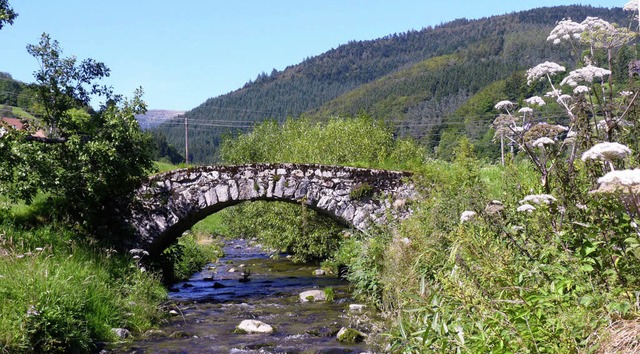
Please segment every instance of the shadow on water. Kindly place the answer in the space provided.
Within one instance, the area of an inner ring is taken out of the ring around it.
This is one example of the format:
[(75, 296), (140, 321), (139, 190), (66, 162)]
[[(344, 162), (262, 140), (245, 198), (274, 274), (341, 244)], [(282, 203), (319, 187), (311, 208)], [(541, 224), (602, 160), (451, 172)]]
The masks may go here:
[[(285, 258), (271, 259), (261, 247), (242, 240), (236, 240), (225, 243), (225, 256), (216, 263), (209, 264), (204, 270), (193, 275), (188, 281), (175, 284), (170, 290), (170, 297), (177, 313), (167, 326), (158, 331), (147, 332), (147, 338), (110, 348), (113, 353), (359, 353), (367, 351), (367, 347), (362, 343), (352, 345), (339, 343), (336, 339), (336, 333), (343, 327), (349, 327), (349, 319), (345, 311), (351, 300), (349, 296), (349, 284), (332, 275), (314, 276), (315, 266), (295, 264)], [(273, 326), (273, 334), (234, 334), (237, 324), (246, 319), (258, 320)], [(298, 294), (306, 290), (321, 289), (331, 287), (335, 294), (335, 301), (302, 303)]]

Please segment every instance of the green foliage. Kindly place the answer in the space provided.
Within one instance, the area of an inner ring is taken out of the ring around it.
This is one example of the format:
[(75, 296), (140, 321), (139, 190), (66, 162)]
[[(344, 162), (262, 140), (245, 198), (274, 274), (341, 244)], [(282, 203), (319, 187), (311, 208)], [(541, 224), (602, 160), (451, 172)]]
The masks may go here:
[[(361, 114), (354, 118), (347, 119), (335, 118), (325, 123), (313, 123), (306, 119), (288, 120), (281, 125), (271, 121), (259, 125), (250, 133), (226, 140), (221, 147), (221, 157), (228, 163), (269, 162), (295, 162), (382, 167), (396, 169), (418, 166), (425, 160), (424, 150), (409, 140), (394, 140), (390, 129), (380, 122), (372, 119), (366, 115)], [(264, 243), (270, 246), (293, 253), (296, 260), (322, 260), (337, 250), (341, 239), (340, 234), (341, 228), (335, 222), (304, 207), (287, 204), (259, 202), (237, 206), (222, 213), (230, 235), (241, 235), (248, 238), (257, 237)], [(371, 186), (364, 184), (354, 190), (352, 198), (361, 198), (371, 196)]]
[(329, 302), (333, 302), (335, 298), (335, 293), (332, 287), (327, 287), (323, 289), (323, 291), (326, 297), (326, 301)]
[(353, 188), (351, 192), (349, 193), (349, 197), (356, 200), (364, 198), (371, 197), (373, 194), (373, 189), (369, 184), (365, 182), (365, 183), (359, 185)]
[(0, 250), (3, 259), (0, 263), (0, 314), (0, 350), (4, 352), (37, 353), (83, 353), (95, 350), (97, 342), (115, 340), (111, 328), (126, 328), (135, 333), (139, 333), (158, 323), (162, 316), (158, 304), (166, 298), (166, 291), (154, 275), (140, 270), (128, 255), (120, 255), (109, 249), (102, 249), (73, 241), (79, 237), (70, 230), (57, 226), (40, 227), (33, 229), (22, 229), (5, 221), (0, 226)]
[[(109, 71), (104, 64), (88, 59), (78, 64), (75, 57), (64, 58), (57, 42), (44, 33), (40, 45), (29, 45), (29, 51), (42, 63), (42, 69), (36, 73), (42, 108), (40, 112), (42, 121), (51, 133), (45, 138), (34, 137), (23, 131), (10, 130), (0, 141), (0, 193), (17, 200), (21, 199), (29, 203), (38, 192), (45, 192), (60, 203), (59, 207), (66, 211), (67, 215), (84, 226), (100, 226), (109, 225), (105, 218), (109, 217), (108, 211), (127, 198), (152, 167), (149, 136), (142, 133), (134, 116), (146, 109), (141, 97), (141, 90), (136, 91), (133, 99), (125, 100), (111, 93), (109, 88), (99, 86), (95, 81), (107, 76)], [(107, 100), (98, 113), (85, 109), (91, 95), (103, 95)]]
[(392, 133), (381, 121), (375, 120), (363, 113), (352, 119), (334, 118), (325, 123), (313, 123), (306, 119), (289, 119), (281, 125), (274, 121), (269, 121), (256, 126), (252, 132), (225, 140), (220, 148), (220, 156), (225, 163), (274, 162), (291, 162), (318, 163), (338, 165), (354, 164), (368, 166), (381, 164), (389, 155), (394, 143)]
[(221, 246), (208, 237), (200, 234), (196, 235), (189, 233), (179, 238), (177, 242), (163, 251), (160, 262), (163, 268), (163, 274), (165, 283), (172, 283), (178, 281), (189, 279), (193, 274), (201, 270), (208, 263), (216, 261), (222, 253)]
[(289, 253), (293, 254), (293, 260), (306, 262), (320, 260), (335, 252), (339, 245), (342, 228), (329, 218), (311, 211), (304, 206), (285, 203), (271, 202), (253, 202), (243, 204), (224, 210), (221, 214), (224, 219), (229, 235), (246, 238), (257, 238), (265, 245)]
[(0, 30), (6, 24), (13, 24), (14, 19), (18, 16), (17, 15), (8, 2), (8, 0), (0, 0)]

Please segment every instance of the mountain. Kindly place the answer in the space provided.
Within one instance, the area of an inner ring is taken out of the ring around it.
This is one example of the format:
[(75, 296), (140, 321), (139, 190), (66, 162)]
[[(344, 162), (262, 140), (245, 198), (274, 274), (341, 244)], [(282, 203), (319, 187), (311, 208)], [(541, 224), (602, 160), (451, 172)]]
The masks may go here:
[[(237, 90), (208, 100), (184, 114), (189, 122), (190, 161), (204, 163), (215, 162), (215, 150), (224, 135), (249, 130), (254, 123), (269, 119), (282, 120), (289, 116), (297, 117), (303, 114), (319, 121), (337, 115), (351, 115), (364, 111), (395, 126), (398, 134), (418, 138), (433, 147), (438, 145), (444, 131), (454, 126), (470, 128), (473, 139), (483, 139), (490, 109), (486, 103), (467, 106), (477, 94), (507, 98), (526, 95), (531, 88), (524, 85), (524, 70), (543, 61), (550, 60), (573, 65), (569, 50), (552, 45), (545, 40), (556, 22), (564, 18), (573, 18), (579, 21), (590, 15), (621, 24), (628, 24), (628, 15), (619, 8), (610, 9), (585, 6), (559, 6), (537, 9), (474, 20), (460, 19), (437, 26), (390, 35), (374, 40), (350, 42), (280, 71), (274, 70), (269, 74), (263, 73)], [(158, 127), (170, 143), (178, 147), (184, 146), (184, 122), (173, 120)], [(492, 85), (502, 90), (488, 93), (484, 90)]]
[(167, 110), (156, 109), (152, 109), (143, 114), (139, 114), (135, 116), (135, 117), (143, 130), (147, 130), (156, 128), (157, 126), (166, 122), (177, 116), (182, 115), (186, 112), (185, 111)]

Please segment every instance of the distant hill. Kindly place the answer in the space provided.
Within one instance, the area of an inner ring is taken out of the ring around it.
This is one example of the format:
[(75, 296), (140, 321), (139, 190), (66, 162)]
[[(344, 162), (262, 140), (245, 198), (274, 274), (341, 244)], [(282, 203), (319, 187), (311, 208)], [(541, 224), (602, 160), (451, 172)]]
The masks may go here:
[(172, 118), (176, 117), (185, 113), (185, 111), (167, 110), (155, 109), (147, 110), (146, 114), (140, 114), (135, 116), (143, 130), (147, 130), (156, 128), (159, 125), (168, 121)]
[[(488, 127), (486, 120), (493, 107), (482, 104), (466, 105), (478, 94), (491, 85), (497, 85), (502, 91), (492, 91), (491, 95), (504, 99), (524, 95), (531, 89), (524, 84), (523, 70), (546, 60), (551, 60), (573, 65), (568, 49), (550, 45), (545, 39), (556, 22), (564, 18), (572, 18), (580, 21), (588, 16), (597, 16), (616, 23), (628, 24), (628, 15), (619, 8), (610, 9), (585, 6), (560, 6), (532, 10), (475, 20), (460, 19), (439, 26), (389, 35), (379, 39), (366, 41), (353, 41), (280, 71), (275, 70), (262, 74), (236, 91), (210, 99), (184, 114), (189, 121), (190, 161), (207, 163), (215, 161), (215, 150), (223, 134), (249, 130), (254, 123), (269, 119), (282, 120), (289, 116), (307, 115), (319, 121), (335, 115), (352, 115), (362, 110), (395, 126), (399, 135), (407, 135), (421, 140), (433, 147), (438, 144), (443, 131), (454, 125), (464, 128), (471, 127), (473, 138), (482, 139)], [(178, 147), (184, 147), (184, 125), (175, 120), (156, 128), (166, 135), (168, 142)]]

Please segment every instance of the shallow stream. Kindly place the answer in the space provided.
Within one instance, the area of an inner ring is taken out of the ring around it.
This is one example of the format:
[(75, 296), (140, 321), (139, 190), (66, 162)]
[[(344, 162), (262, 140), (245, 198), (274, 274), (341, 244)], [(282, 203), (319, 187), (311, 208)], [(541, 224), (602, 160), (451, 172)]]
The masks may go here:
[[(365, 344), (343, 344), (337, 341), (336, 334), (342, 327), (349, 327), (349, 317), (346, 310), (351, 302), (349, 295), (349, 284), (332, 275), (314, 276), (316, 266), (295, 264), (283, 257), (273, 259), (259, 246), (243, 240), (226, 241), (224, 248), (225, 256), (216, 263), (209, 264), (203, 271), (195, 274), (186, 282), (179, 283), (171, 288), (170, 297), (177, 313), (168, 324), (156, 332), (149, 332), (146, 339), (125, 344), (111, 349), (113, 353), (360, 353), (368, 351)], [(271, 334), (234, 334), (235, 327), (244, 319), (255, 319), (271, 325), (275, 331)], [(331, 286), (335, 294), (334, 302), (301, 302), (299, 295), (303, 291), (317, 289), (321, 290)], [(247, 281), (240, 281), (244, 273), (250, 273)]]

